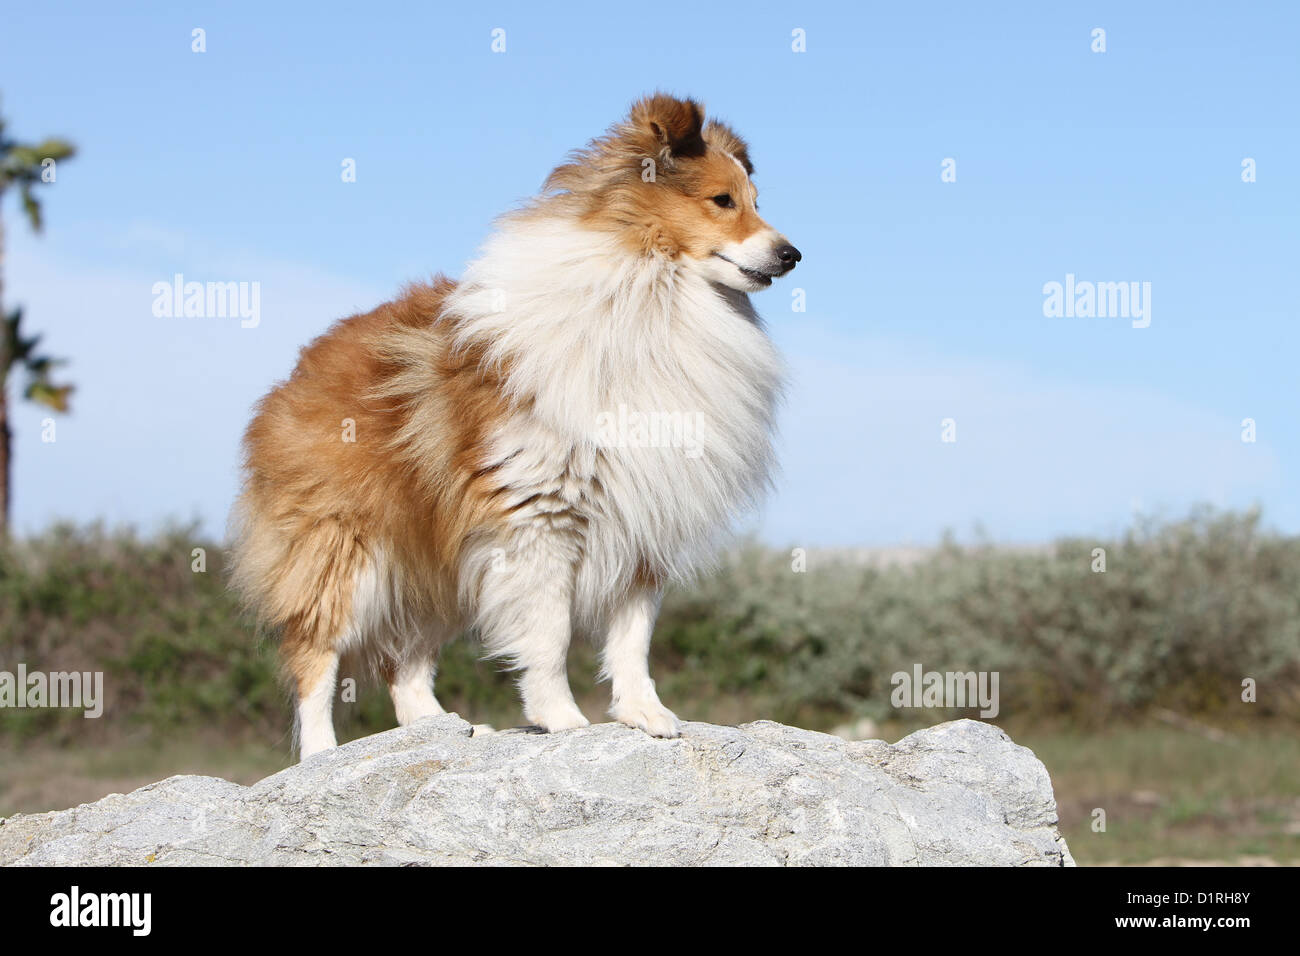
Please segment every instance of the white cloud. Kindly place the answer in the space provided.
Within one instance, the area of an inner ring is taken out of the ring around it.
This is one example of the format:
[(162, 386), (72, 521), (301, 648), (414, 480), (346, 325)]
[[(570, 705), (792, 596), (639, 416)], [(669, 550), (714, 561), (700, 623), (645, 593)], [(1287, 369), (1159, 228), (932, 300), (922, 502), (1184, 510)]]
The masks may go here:
[[(946, 528), (965, 535), (978, 524), (998, 540), (1041, 540), (1060, 533), (1116, 531), (1128, 523), (1135, 505), (1177, 517), (1197, 502), (1239, 507), (1280, 492), (1282, 468), (1269, 443), (1242, 444), (1239, 423), (1148, 388), (1054, 381), (1027, 367), (938, 356), (900, 342), (838, 332), (810, 324), (784, 329), (779, 337), (793, 369), (790, 399), (781, 424), (784, 473), (778, 496), (765, 514), (764, 536), (779, 543), (850, 544), (934, 541)], [(955, 419), (957, 442), (940, 442), (941, 420)]]

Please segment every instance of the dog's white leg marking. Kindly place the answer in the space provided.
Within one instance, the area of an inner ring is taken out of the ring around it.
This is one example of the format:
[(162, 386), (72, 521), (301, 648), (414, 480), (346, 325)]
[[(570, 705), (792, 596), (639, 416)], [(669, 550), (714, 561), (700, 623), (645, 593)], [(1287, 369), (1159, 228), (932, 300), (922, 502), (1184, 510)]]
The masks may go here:
[(437, 667), (432, 658), (418, 656), (399, 665), (395, 671), (389, 687), (398, 722), (402, 727), (424, 717), (446, 713), (435, 697), (433, 686)]
[(519, 683), (525, 719), (549, 732), (589, 726), (589, 722), (579, 709), (573, 697), (567, 674), (567, 656), (571, 634), (570, 607), (572, 582), (553, 580), (545, 587), (539, 581), (531, 607), (524, 603), (520, 609), (532, 619), (521, 624), (528, 629), (512, 655), (523, 671)]
[(566, 658), (569, 639), (567, 615), (562, 632), (557, 626), (540, 626), (534, 636), (536, 645), (518, 659), (524, 670), (519, 682), (525, 718), (531, 723), (549, 732), (585, 727), (589, 725), (589, 721), (580, 711), (572, 695), (567, 676)]
[(641, 729), (655, 737), (678, 737), (680, 730), (677, 717), (661, 703), (649, 673), (648, 660), (650, 641), (659, 605), (659, 595), (641, 590), (632, 594), (618, 607), (612, 617), (602, 654), (602, 679), (609, 678), (612, 684), (612, 705), (609, 712), (616, 720)]
[(332, 705), (336, 686), (339, 661), (338, 655), (331, 653), (321, 676), (310, 690), (299, 697), (297, 708), (300, 759), (305, 759), (321, 751), (336, 747), (337, 743), (332, 718)]
[(482, 573), (477, 619), (490, 655), (505, 657), (524, 672), (518, 681), (526, 720), (549, 732), (589, 726), (573, 697), (567, 677), (567, 655), (571, 634), (571, 607), (577, 551), (572, 536), (554, 528), (563, 521), (559, 518), (518, 531), (501, 559), (493, 561)]

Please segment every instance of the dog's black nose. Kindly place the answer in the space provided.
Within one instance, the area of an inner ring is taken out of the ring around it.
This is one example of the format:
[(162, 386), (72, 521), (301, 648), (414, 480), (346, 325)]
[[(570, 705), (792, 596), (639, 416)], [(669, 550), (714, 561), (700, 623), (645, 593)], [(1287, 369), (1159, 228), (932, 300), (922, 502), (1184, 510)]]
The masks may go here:
[(788, 268), (792, 268), (803, 258), (798, 249), (788, 243), (775, 249), (775, 253), (779, 260)]

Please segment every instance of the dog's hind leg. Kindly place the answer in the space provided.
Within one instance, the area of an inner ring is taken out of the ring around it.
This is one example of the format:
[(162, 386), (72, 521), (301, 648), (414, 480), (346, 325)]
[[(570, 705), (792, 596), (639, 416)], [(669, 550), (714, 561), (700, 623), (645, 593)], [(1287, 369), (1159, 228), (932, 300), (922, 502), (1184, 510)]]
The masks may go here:
[(373, 605), (377, 591), (375, 566), (356, 536), (339, 523), (323, 523), (297, 544), (296, 558), (278, 583), (282, 592), (297, 604), (288, 618), (282, 642), (282, 653), (297, 696), (296, 722), (300, 759), (336, 746), (332, 710), (341, 653), (361, 645), (369, 632), (369, 608)]
[(339, 657), (334, 648), (316, 648), (299, 643), (287, 649), (288, 666), (296, 689), (297, 703), (296, 719), (298, 744), (300, 759), (304, 759), (316, 753), (335, 747), (337, 743), (332, 718), (332, 706), (337, 680)]

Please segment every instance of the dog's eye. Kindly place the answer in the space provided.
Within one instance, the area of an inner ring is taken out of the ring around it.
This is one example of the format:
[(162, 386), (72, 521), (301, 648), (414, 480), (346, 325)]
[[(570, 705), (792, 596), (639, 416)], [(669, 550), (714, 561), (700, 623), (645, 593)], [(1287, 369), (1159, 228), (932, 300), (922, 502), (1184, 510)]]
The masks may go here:
[(713, 197), (712, 198), (717, 205), (723, 208), (733, 208), (735, 204), (732, 198), (729, 194), (720, 194)]

